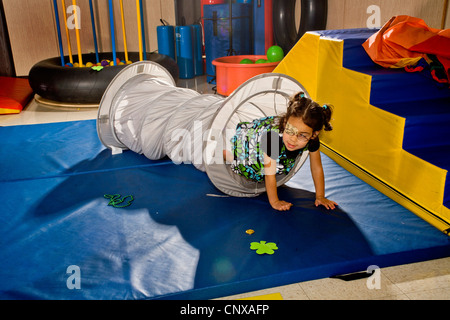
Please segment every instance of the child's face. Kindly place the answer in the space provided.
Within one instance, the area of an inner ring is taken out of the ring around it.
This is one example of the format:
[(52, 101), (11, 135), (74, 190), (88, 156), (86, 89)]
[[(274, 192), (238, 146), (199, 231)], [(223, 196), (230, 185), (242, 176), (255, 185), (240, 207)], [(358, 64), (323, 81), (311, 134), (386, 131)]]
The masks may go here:
[(301, 118), (295, 117), (290, 117), (287, 121), (283, 135), (283, 142), (289, 151), (293, 151), (298, 150), (304, 148), (309, 141), (313, 136), (314, 133), (312, 128), (306, 125)]

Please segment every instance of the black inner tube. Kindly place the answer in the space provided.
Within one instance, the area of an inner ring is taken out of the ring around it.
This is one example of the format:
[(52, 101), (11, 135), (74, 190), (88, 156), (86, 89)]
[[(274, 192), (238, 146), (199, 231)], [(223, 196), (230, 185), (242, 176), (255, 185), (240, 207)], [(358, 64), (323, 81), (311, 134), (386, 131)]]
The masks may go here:
[[(86, 67), (80, 68), (62, 67), (60, 57), (55, 57), (38, 62), (32, 68), (29, 73), (29, 82), (34, 92), (43, 98), (57, 102), (81, 104), (99, 104), (104, 92), (111, 81), (126, 65), (110, 66), (104, 68), (100, 71), (96, 71)], [(155, 53), (147, 53), (147, 59), (163, 66), (170, 72), (176, 82), (179, 77), (179, 71), (178, 66), (174, 60), (168, 56)], [(91, 53), (89, 54), (83, 54), (83, 62), (95, 62), (95, 54)], [(134, 62), (139, 61), (139, 52), (129, 52), (129, 59)], [(100, 60), (105, 59), (111, 59), (112, 53), (100, 53)], [(123, 57), (124, 53), (118, 52), (117, 57)], [(69, 61), (67, 55), (64, 61)]]
[(301, 0), (301, 16), (300, 25), (297, 31), (295, 24), (295, 8), (296, 0), (275, 0), (273, 3), (273, 26), (275, 43), (282, 48), (286, 55), (294, 45), (307, 31), (320, 30), (326, 29), (328, 9), (328, 0)]

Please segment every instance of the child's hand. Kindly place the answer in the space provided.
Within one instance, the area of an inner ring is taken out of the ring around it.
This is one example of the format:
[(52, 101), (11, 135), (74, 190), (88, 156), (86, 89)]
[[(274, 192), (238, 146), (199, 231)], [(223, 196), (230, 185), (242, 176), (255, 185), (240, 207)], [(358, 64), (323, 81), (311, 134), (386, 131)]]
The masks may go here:
[(322, 197), (316, 197), (315, 204), (317, 208), (320, 205), (322, 205), (328, 209), (335, 209), (335, 208), (337, 205), (337, 203), (333, 201), (326, 199), (328, 198)]
[(272, 203), (271, 204), (272, 208), (279, 211), (286, 211), (290, 210), (290, 209), (293, 205), (294, 204), (290, 203), (280, 200), (279, 200)]

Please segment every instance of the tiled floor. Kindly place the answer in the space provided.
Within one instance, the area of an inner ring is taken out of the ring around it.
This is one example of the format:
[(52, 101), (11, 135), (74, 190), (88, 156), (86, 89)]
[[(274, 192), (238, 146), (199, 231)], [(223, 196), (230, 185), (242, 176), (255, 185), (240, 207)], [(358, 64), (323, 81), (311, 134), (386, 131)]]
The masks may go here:
[[(381, 269), (379, 275), (379, 280), (375, 280), (373, 277), (350, 281), (346, 281), (328, 278), (304, 282), (227, 297), (221, 299), (236, 299), (269, 294), (272, 293), (280, 293), (284, 300), (333, 300), (337, 299), (342, 300), (450, 300), (450, 258), (440, 259), (405, 265), (385, 268)], [(375, 285), (379, 283), (379, 288)]]
[[(87, 108), (83, 107), (75, 108), (69, 108), (67, 107), (63, 108), (39, 104), (33, 100), (29, 104), (20, 114), (10, 115), (0, 115), (0, 126), (19, 125), (33, 124), (54, 122), (73, 121), (92, 119), (96, 119), (98, 110), (98, 108)], [(198, 78), (187, 80), (179, 80), (177, 84), (180, 87), (191, 88), (203, 94), (214, 93), (214, 85), (206, 83), (206, 77), (196, 77)]]
[[(347, 282), (339, 279), (322, 279), (305, 282), (227, 297), (221, 299), (235, 299), (276, 293), (280, 293), (283, 299), (308, 300), (350, 299), (378, 299), (401, 300), (426, 300), (431, 299), (444, 300), (450, 300), (450, 257), (447, 258), (380, 269), (379, 278), (371, 277), (369, 283), (367, 278)], [(32, 101), (19, 115), (0, 115), (0, 126), (36, 124), (41, 123), (95, 119), (97, 115), (97, 108), (61, 108), (45, 106)], [(179, 80), (178, 86), (192, 88), (202, 93), (213, 93), (213, 86), (206, 83), (204, 76), (191, 80)]]

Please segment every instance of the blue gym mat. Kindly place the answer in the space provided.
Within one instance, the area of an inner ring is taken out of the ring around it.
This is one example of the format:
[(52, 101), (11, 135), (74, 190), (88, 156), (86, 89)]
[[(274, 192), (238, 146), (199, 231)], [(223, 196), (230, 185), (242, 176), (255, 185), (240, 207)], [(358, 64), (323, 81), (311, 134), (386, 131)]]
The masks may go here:
[[(325, 155), (323, 159), (328, 197), (338, 202), (339, 208), (333, 211), (314, 207), (314, 189), (307, 163), (287, 186), (280, 188), (280, 197), (295, 204), (291, 211), (282, 214), (270, 208), (265, 195), (250, 199), (224, 196), (211, 184), (205, 173), (198, 171), (191, 165), (174, 165), (167, 159), (152, 161), (132, 152), (112, 156), (99, 142), (96, 134), (95, 121), (61, 123), (0, 128), (0, 136), (9, 138), (0, 147), (1, 160), (0, 199), (2, 206), (0, 217), (0, 254), (2, 261), (0, 272), (0, 299), (207, 299), (298, 282), (365, 270), (371, 265), (383, 267), (450, 256), (450, 238), (346, 171)], [(135, 200), (128, 206), (120, 209), (107, 204), (106, 194), (132, 195)], [(275, 242), (278, 248), (273, 255), (259, 255), (250, 249), (250, 242)], [(246, 229), (253, 229), (256, 233), (248, 235)], [(74, 266), (80, 271), (73, 274)]]

